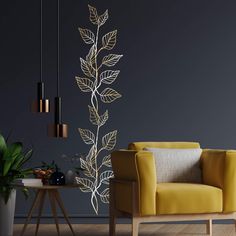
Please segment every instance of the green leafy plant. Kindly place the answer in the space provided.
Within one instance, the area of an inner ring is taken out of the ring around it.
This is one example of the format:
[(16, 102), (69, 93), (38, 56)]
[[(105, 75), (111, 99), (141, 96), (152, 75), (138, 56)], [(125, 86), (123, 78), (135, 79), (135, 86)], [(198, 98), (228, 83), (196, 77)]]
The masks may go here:
[(57, 165), (54, 160), (50, 163), (49, 163), (42, 161), (42, 165), (38, 168), (41, 168), (43, 170), (50, 170), (48, 169), (55, 171), (57, 166)]
[(111, 155), (108, 153), (113, 150), (116, 144), (117, 130), (113, 130), (101, 137), (101, 128), (107, 123), (109, 116), (108, 110), (101, 111), (100, 106), (102, 104), (109, 104), (122, 97), (122, 95), (110, 86), (117, 80), (120, 70), (111, 70), (111, 68), (117, 64), (123, 55), (118, 54), (108, 53), (115, 47), (117, 40), (117, 30), (110, 31), (101, 37), (99, 34), (101, 31), (101, 27), (105, 24), (109, 17), (107, 9), (103, 14), (99, 15), (96, 8), (88, 5), (89, 11), (89, 17), (90, 21), (96, 28), (95, 32), (89, 29), (79, 28), (80, 35), (84, 43), (88, 44), (90, 49), (86, 57), (80, 59), (81, 69), (84, 75), (75, 77), (78, 86), (81, 91), (90, 95), (90, 104), (88, 105), (89, 119), (94, 128), (93, 130), (79, 128), (78, 130), (82, 139), (85, 144), (89, 145), (89, 151), (85, 156), (80, 158), (80, 166), (76, 170), (77, 172), (81, 172), (82, 176), (76, 178), (77, 182), (80, 186), (81, 191), (87, 193), (91, 193), (91, 204), (96, 214), (98, 214), (99, 200), (104, 203), (109, 203), (109, 179), (113, 177), (113, 173), (111, 169), (106, 169), (111, 167)]
[[(23, 144), (19, 142), (15, 142), (11, 144), (7, 144), (7, 143), (4, 137), (0, 134), (0, 196), (4, 198), (5, 203), (7, 203), (12, 190), (14, 188), (13, 184), (16, 179), (20, 178), (24, 178), (33, 173), (31, 168), (25, 168), (23, 167), (26, 162), (31, 158), (32, 154), (32, 149), (25, 151), (23, 149)], [(26, 188), (22, 188), (23, 192), (26, 196), (28, 194), (28, 190)]]

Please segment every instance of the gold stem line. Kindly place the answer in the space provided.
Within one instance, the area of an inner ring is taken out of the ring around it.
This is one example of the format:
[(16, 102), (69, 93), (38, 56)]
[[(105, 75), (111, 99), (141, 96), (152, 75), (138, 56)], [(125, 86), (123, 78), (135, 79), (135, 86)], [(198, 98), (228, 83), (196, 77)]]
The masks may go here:
[[(98, 171), (98, 167), (97, 158), (98, 154), (99, 154), (97, 150), (98, 150), (98, 146), (99, 130), (100, 126), (98, 125), (97, 127), (95, 143), (95, 162), (95, 174), (96, 172), (95, 180), (93, 188), (92, 196), (90, 196), (94, 199), (96, 199), (96, 205), (95, 210), (97, 214), (98, 208), (98, 204), (96, 196), (97, 187), (98, 183), (98, 175), (99, 175)], [(98, 80), (98, 76), (97, 59), (97, 53), (96, 51), (95, 59), (96, 76), (95, 81), (95, 88), (93, 92), (96, 102), (96, 111), (99, 115), (98, 106), (98, 101), (96, 95)], [(97, 50), (98, 41), (99, 29), (99, 24), (97, 28), (96, 39), (96, 50)]]

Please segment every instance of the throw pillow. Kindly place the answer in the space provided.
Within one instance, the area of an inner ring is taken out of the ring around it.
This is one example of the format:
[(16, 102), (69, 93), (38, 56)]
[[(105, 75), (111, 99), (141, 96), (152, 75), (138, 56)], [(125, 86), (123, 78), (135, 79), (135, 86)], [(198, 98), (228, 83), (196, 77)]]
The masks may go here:
[(182, 182), (201, 183), (201, 177), (200, 160), (202, 149), (198, 148), (192, 149), (177, 149), (155, 148), (144, 148), (144, 150), (152, 152), (154, 156), (156, 165), (157, 181), (158, 183), (167, 182)]

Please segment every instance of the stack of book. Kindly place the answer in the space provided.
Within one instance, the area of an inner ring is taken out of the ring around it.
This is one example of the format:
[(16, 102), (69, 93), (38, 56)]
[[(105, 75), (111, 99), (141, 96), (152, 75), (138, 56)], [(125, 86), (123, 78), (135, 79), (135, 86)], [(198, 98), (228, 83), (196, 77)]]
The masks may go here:
[(17, 179), (14, 181), (14, 185), (25, 186), (43, 186), (42, 179), (28, 178), (25, 178), (21, 179)]

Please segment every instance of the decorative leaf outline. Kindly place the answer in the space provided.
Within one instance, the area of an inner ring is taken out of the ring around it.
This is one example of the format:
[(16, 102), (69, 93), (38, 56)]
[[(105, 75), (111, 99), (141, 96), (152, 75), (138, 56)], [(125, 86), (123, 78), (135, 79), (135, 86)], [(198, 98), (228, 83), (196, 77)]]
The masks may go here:
[(96, 109), (93, 107), (89, 105), (88, 104), (90, 118), (90, 122), (94, 125), (99, 125), (100, 123), (100, 118)]
[(90, 65), (93, 66), (95, 63), (96, 53), (97, 49), (96, 44), (93, 44), (89, 51), (89, 52), (86, 57), (86, 59), (89, 63), (90, 61)]
[(118, 76), (120, 72), (119, 70), (114, 70), (116, 71), (111, 70), (107, 70), (103, 72), (100, 75), (100, 79), (102, 83), (107, 84), (111, 84), (115, 81)]
[(86, 160), (88, 164), (92, 167), (93, 167), (93, 166), (96, 162), (96, 151), (97, 149), (95, 145), (93, 145), (90, 150), (87, 156), (86, 155)]
[(95, 36), (94, 34), (91, 30), (87, 29), (79, 28), (79, 30), (81, 37), (86, 44), (94, 44), (95, 42)]
[(115, 131), (110, 132), (104, 136), (103, 135), (102, 142), (103, 149), (110, 151), (111, 150), (115, 147), (116, 143), (117, 130), (113, 130)]
[(91, 82), (91, 80), (87, 78), (83, 78), (76, 76), (76, 78), (77, 84), (81, 91), (85, 92), (89, 92), (93, 91), (93, 88), (94, 84), (92, 80)]
[(86, 192), (92, 192), (93, 190), (93, 182), (90, 180), (86, 178), (77, 177), (75, 178), (77, 183), (78, 184), (83, 186), (80, 187), (81, 191)]
[(109, 154), (110, 155), (105, 156), (102, 161), (102, 165), (107, 167), (111, 167), (112, 166), (111, 163), (111, 155)]
[(100, 178), (100, 182), (104, 184), (109, 185), (109, 179), (114, 177), (113, 171), (109, 170), (107, 171), (105, 171), (101, 173)]
[(86, 144), (94, 144), (95, 140), (95, 136), (91, 131), (87, 129), (82, 129), (80, 128), (78, 129), (81, 136), (81, 137)]
[(99, 126), (103, 126), (105, 124), (109, 117), (108, 112), (108, 110), (106, 110), (104, 114), (100, 116)]
[(90, 64), (82, 58), (80, 58), (81, 65), (81, 69), (86, 76), (95, 78), (96, 72), (94, 68), (93, 68), (91, 64)]
[(87, 169), (87, 162), (81, 158), (80, 159), (80, 164), (81, 168), (86, 169)]
[(110, 67), (114, 66), (115, 64), (119, 62), (119, 61), (123, 55), (114, 54), (110, 54), (106, 56), (102, 59), (102, 64), (107, 66)]
[(100, 17), (99, 15), (98, 22), (99, 26), (103, 26), (101, 25), (105, 24), (109, 17), (108, 12), (108, 10), (106, 10)]
[(94, 25), (98, 25), (99, 21), (98, 20), (98, 16), (97, 9), (96, 8), (91, 6), (92, 5), (88, 5), (89, 10), (90, 14), (90, 19), (91, 23), (96, 24)]
[(105, 124), (109, 117), (108, 114), (108, 110), (104, 111), (106, 112), (100, 116), (98, 114), (97, 110), (95, 108), (88, 105), (89, 109), (90, 121), (93, 125), (102, 126)]
[(93, 165), (89, 163), (91, 162), (87, 162), (81, 158), (80, 157), (81, 168), (85, 169), (83, 171), (83, 173), (88, 177), (90, 177), (95, 178), (96, 174), (96, 172), (92, 166)]
[(116, 44), (117, 30), (113, 30), (115, 31), (112, 31), (106, 34), (102, 37), (102, 43), (103, 49), (112, 50)]
[(103, 203), (109, 203), (109, 188), (107, 188), (103, 191), (102, 192), (100, 195), (100, 198)]
[(107, 88), (105, 89), (101, 92), (100, 97), (102, 101), (102, 102), (107, 103), (111, 103), (117, 99), (121, 97), (121, 94), (120, 94), (115, 90), (111, 88)]

